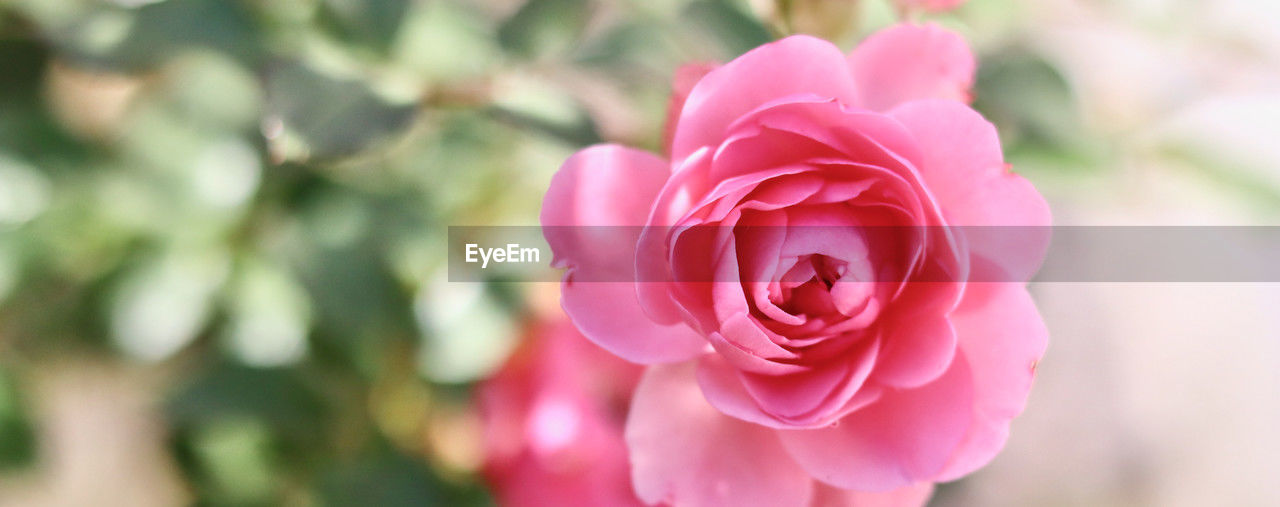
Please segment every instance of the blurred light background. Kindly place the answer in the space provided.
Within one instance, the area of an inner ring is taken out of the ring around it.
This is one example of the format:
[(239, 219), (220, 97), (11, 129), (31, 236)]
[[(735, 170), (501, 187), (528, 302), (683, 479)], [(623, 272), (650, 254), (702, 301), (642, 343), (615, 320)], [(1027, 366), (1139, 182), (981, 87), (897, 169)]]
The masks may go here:
[[(471, 388), (506, 360), (531, 320), (555, 313), (557, 290), (550, 284), (446, 282), (444, 237), (446, 225), (533, 225), (549, 177), (576, 148), (601, 140), (657, 149), (671, 74), (682, 61), (722, 61), (787, 32), (815, 33), (848, 47), (896, 18), (883, 0), (5, 0), (0, 1), (0, 505), (488, 505), (493, 499), (475, 473), (483, 458)], [(980, 55), (976, 107), (999, 126), (1010, 162), (1048, 196), (1060, 225), (1278, 224), (1280, 199), (1280, 3), (1267, 0), (973, 0), (955, 12), (923, 16), (964, 33)], [(1277, 505), (1280, 497), (1280, 286), (1257, 284), (1038, 284), (1033, 288), (1053, 336), (1026, 414), (1015, 422), (1009, 447), (989, 468), (938, 490), (935, 505)]]

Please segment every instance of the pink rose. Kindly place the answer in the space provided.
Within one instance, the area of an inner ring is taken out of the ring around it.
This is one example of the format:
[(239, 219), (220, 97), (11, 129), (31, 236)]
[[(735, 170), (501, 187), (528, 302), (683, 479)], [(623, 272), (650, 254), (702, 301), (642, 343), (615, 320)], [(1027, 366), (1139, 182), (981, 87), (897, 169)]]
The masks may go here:
[[(972, 240), (961, 226), (1048, 226), (1048, 206), (1028, 181), (1008, 171), (994, 127), (967, 106), (975, 62), (962, 38), (936, 26), (899, 25), (875, 34), (847, 56), (827, 41), (798, 35), (759, 47), (701, 76), (688, 90), (675, 90), (669, 159), (616, 145), (592, 146), (572, 156), (556, 174), (545, 197), (541, 217), (556, 267), (565, 267), (561, 304), (584, 335), (622, 358), (648, 365), (635, 394), (626, 428), (633, 485), (641, 500), (679, 505), (809, 505), (922, 504), (935, 482), (953, 480), (987, 464), (1002, 447), (1012, 418), (1021, 412), (1048, 334), (1022, 282), (975, 283), (969, 274), (1003, 267), (1005, 242)], [(1045, 237), (1019, 245), (1039, 261)], [(638, 239), (619, 228), (553, 226), (644, 226)], [(601, 272), (629, 272), (630, 279), (596, 277)], [(865, 226), (896, 226), (885, 234), (872, 234)]]
[(625, 506), (643, 504), (634, 495), (629, 480), (623, 425), (631, 395), (642, 368), (611, 355), (586, 340), (567, 320), (536, 325), (526, 340), (496, 375), (478, 385), (476, 392), (484, 425), (485, 458), (483, 473), (501, 506), (588, 505)]

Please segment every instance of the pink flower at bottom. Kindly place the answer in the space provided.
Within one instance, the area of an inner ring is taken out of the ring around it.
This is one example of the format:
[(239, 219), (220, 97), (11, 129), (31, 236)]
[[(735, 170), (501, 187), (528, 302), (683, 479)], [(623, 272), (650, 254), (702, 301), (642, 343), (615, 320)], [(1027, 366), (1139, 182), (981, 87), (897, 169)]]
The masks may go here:
[(719, 67), (685, 71), (673, 96), (666, 158), (617, 145), (590, 146), (571, 157), (553, 178), (540, 215), (557, 267), (565, 268), (561, 304), (582, 334), (621, 358), (648, 365), (634, 395), (625, 430), (634, 490), (643, 501), (695, 506), (915, 505), (926, 501), (935, 482), (954, 480), (988, 463), (1004, 445), (1011, 420), (1023, 409), (1048, 333), (1019, 275), (998, 276), (1040, 263), (1048, 239), (1034, 234), (994, 242), (960, 226), (1048, 226), (1050, 210), (1035, 188), (1005, 165), (995, 127), (967, 105), (976, 62), (962, 37), (936, 26), (897, 25), (873, 35), (847, 55), (824, 40), (798, 35), (761, 46)]
[(623, 429), (627, 408), (642, 368), (611, 355), (584, 338), (567, 320), (534, 325), (525, 341), (497, 373), (476, 387), (484, 427), (485, 459), (482, 472), (501, 506), (597, 505), (602, 506), (641, 506), (631, 487)]
[(933, 12), (940, 12), (950, 10), (958, 7), (964, 4), (968, 0), (894, 0), (900, 10), (909, 11), (918, 9)]

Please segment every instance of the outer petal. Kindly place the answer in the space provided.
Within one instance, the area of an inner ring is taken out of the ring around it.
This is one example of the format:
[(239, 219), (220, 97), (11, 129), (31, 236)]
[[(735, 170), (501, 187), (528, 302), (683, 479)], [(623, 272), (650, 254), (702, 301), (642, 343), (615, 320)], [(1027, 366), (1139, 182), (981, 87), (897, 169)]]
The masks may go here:
[(1004, 162), (998, 135), (994, 126), (974, 110), (962, 104), (945, 100), (923, 100), (904, 104), (888, 113), (906, 126), (919, 143), (924, 161), (919, 169), (931, 191), (938, 200), (950, 224), (963, 226), (1014, 225), (1042, 226), (1050, 223), (1049, 209), (1043, 198), (1026, 179), (1010, 171)]
[(938, 479), (944, 481), (955, 479), (981, 467), (991, 460), (1003, 446), (1008, 434), (1010, 420), (1023, 410), (1032, 382), (1036, 363), (1042, 357), (1048, 342), (1048, 332), (1029, 294), (1019, 283), (970, 283), (964, 300), (951, 318), (960, 337), (961, 353), (970, 364), (974, 387), (974, 408), (970, 430)]
[(904, 24), (887, 28), (867, 38), (848, 57), (861, 97), (860, 105), (871, 110), (884, 111), (907, 101), (929, 98), (936, 98), (969, 101), (976, 63), (971, 51), (961, 36), (934, 24), (918, 25)]
[(816, 479), (839, 488), (876, 492), (889, 491), (932, 478), (940, 472), (967, 432), (972, 411), (972, 384), (968, 365), (958, 356), (946, 374), (931, 383), (916, 389), (887, 392), (877, 401), (839, 420), (837, 424), (822, 429), (779, 431), (784, 445), (797, 462)]
[(680, 66), (673, 77), (672, 92), (668, 105), (668, 110), (663, 132), (663, 151), (670, 156), (673, 139), (680, 114), (689, 95), (693, 88), (703, 76), (716, 68), (719, 64), (709, 63), (691, 63)]
[(924, 314), (907, 320), (894, 327), (885, 341), (884, 353), (874, 372), (874, 381), (898, 387), (916, 387), (938, 378), (947, 370), (955, 354), (957, 338), (953, 326), (945, 316)]
[(553, 178), (544, 200), (540, 219), (554, 255), (552, 266), (567, 268), (562, 288), (562, 306), (578, 328), (591, 340), (625, 359), (644, 363), (681, 361), (695, 356), (707, 349), (706, 341), (683, 324), (661, 325), (648, 318), (639, 306), (634, 275), (635, 246), (640, 226), (644, 224), (653, 200), (670, 174), (666, 162), (651, 154), (614, 145), (603, 145), (584, 149), (570, 158)]
[(889, 112), (913, 133), (922, 150), (924, 160), (920, 171), (951, 225), (963, 226), (974, 261), (970, 279), (980, 281), (1027, 281), (1040, 265), (1048, 245), (1051, 217), (1047, 203), (1028, 180), (1011, 172), (1003, 160), (996, 128), (967, 106), (950, 101), (926, 100), (905, 104)]
[(627, 360), (643, 364), (678, 362), (698, 356), (710, 350), (706, 341), (692, 329), (682, 324), (664, 325), (652, 322), (640, 307), (634, 282), (592, 282), (576, 283), (567, 278), (562, 287), (562, 306), (579, 330), (598, 345)]
[(595, 145), (583, 149), (568, 159), (554, 176), (544, 200), (540, 218), (543, 225), (605, 226), (624, 225), (637, 226), (644, 225), (654, 200), (669, 176), (668, 162), (650, 153), (617, 145)]
[(929, 482), (921, 482), (887, 492), (867, 492), (841, 489), (820, 483), (816, 485), (814, 495), (813, 507), (898, 507), (923, 506), (931, 496), (934, 490), (934, 485)]
[(857, 104), (856, 88), (847, 63), (838, 48), (826, 41), (809, 36), (797, 35), (761, 46), (708, 73), (692, 90), (684, 104), (672, 144), (672, 159), (679, 161), (703, 146), (717, 146), (725, 137), (727, 127), (740, 117), (764, 104), (790, 95), (807, 94), (835, 98), (846, 104)]
[(626, 431), (626, 438), (631, 454), (633, 484), (639, 497), (649, 503), (663, 502), (684, 506), (750, 506), (805, 505), (811, 500), (813, 481), (786, 453), (773, 430), (725, 416), (706, 403), (694, 378), (694, 363), (652, 366), (646, 372), (635, 392)]

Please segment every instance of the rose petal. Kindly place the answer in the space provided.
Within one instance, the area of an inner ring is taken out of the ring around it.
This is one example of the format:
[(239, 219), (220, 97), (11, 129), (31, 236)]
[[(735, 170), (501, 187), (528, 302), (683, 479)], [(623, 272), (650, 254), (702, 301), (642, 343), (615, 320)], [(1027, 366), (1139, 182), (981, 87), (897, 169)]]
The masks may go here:
[(778, 431), (783, 443), (793, 458), (816, 479), (841, 488), (868, 491), (888, 491), (933, 478), (946, 464), (969, 428), (972, 403), (972, 382), (967, 364), (959, 357), (945, 375), (920, 388), (886, 392), (879, 400), (852, 413), (830, 426), (818, 429)]
[[(741, 311), (723, 316), (720, 325), (719, 334), (729, 343), (756, 357), (769, 360), (788, 359), (794, 359), (796, 354), (780, 346), (768, 336), (772, 332), (761, 326), (749, 313), (743, 302), (744, 307)], [(715, 283), (713, 290), (717, 300), (732, 299), (740, 300), (744, 297), (740, 284), (722, 283)]]
[[(911, 220), (903, 225), (936, 226), (948, 225), (932, 188), (917, 168), (925, 163), (916, 137), (898, 121), (887, 116), (859, 110), (829, 101), (793, 101), (760, 109), (741, 121), (793, 133), (812, 141), (817, 141), (845, 153), (845, 157), (823, 160), (824, 164), (851, 169), (849, 173), (837, 174), (847, 178), (856, 173), (863, 177), (878, 173), (893, 201), (910, 211)], [(962, 257), (939, 251), (937, 259), (945, 261), (937, 267), (948, 280), (966, 280), (970, 265), (967, 254)], [(962, 248), (947, 230), (921, 230), (937, 240), (938, 248), (955, 251)], [(821, 127), (838, 124), (841, 128)], [(726, 150), (723, 157), (726, 161), (730, 152)]]
[(567, 279), (562, 286), (562, 307), (579, 330), (596, 344), (627, 360), (643, 364), (675, 362), (691, 359), (710, 350), (704, 338), (684, 324), (666, 325), (658, 324), (649, 319), (640, 308), (634, 282), (591, 282), (575, 283)]
[(741, 376), (745, 389), (763, 410), (794, 427), (815, 427), (834, 420), (852, 409), (850, 405), (864, 385), (879, 353), (879, 341), (867, 340), (847, 351), (847, 361), (817, 367), (811, 372), (771, 376), (743, 372)]
[(907, 101), (929, 98), (935, 98), (968, 101), (976, 64), (971, 51), (961, 36), (934, 24), (918, 25), (905, 24), (894, 26), (878, 32), (865, 39), (850, 55), (848, 60), (860, 93), (862, 107), (878, 111), (884, 111)]
[(698, 62), (681, 65), (676, 71), (673, 77), (672, 92), (668, 105), (667, 115), (663, 133), (663, 153), (670, 155), (672, 142), (680, 114), (687, 98), (692, 89), (702, 77), (716, 68), (719, 64)]
[(874, 182), (869, 179), (861, 179), (849, 181), (833, 180), (824, 181), (824, 186), (818, 193), (812, 196), (805, 201), (806, 204), (823, 204), (837, 202), (843, 202), (852, 200), (872, 186)]
[(789, 458), (773, 430), (726, 416), (710, 406), (702, 395), (694, 375), (694, 363), (653, 366), (648, 368), (635, 393), (626, 429), (626, 439), (631, 452), (632, 478), (638, 496), (648, 503), (665, 502), (673, 505), (704, 506), (742, 505), (747, 506), (805, 505), (811, 500), (813, 483), (807, 474)]
[(568, 268), (569, 272), (582, 271), (593, 280), (632, 280), (634, 252), (640, 226), (646, 221), (655, 198), (669, 175), (666, 162), (650, 153), (615, 145), (597, 145), (581, 150), (568, 159), (554, 176), (544, 197), (540, 218), (544, 233), (553, 253), (552, 266)]
[[(842, 161), (892, 168), (901, 173), (913, 172), (921, 160), (919, 149), (911, 133), (892, 118), (828, 98), (805, 96), (768, 104), (735, 121), (732, 131), (760, 132), (757, 138), (768, 140), (764, 134), (771, 131), (788, 132), (808, 141), (801, 153), (809, 159), (825, 156), (822, 151), (808, 144), (815, 142), (844, 154), (834, 158)], [(735, 135), (733, 144), (726, 143), (717, 154), (716, 163), (724, 168), (713, 167), (714, 175), (742, 173), (741, 167), (751, 168), (760, 164), (754, 159), (790, 157), (795, 161), (797, 153), (790, 146), (775, 150), (775, 154), (762, 154), (755, 144), (767, 147), (769, 143), (747, 142)]]
[(713, 155), (712, 163), (705, 167), (707, 181), (726, 182), (742, 176), (783, 167), (797, 165), (816, 158), (845, 158), (837, 148), (798, 133), (753, 124), (751, 116), (740, 119), (747, 124), (733, 127), (732, 135), (719, 146)]
[(1003, 158), (996, 128), (967, 106), (948, 101), (928, 100), (905, 104), (889, 112), (914, 134), (922, 149), (924, 160), (920, 170), (941, 206), (949, 224), (960, 226), (968, 238), (971, 255), (980, 260), (974, 262), (972, 279), (986, 281), (1026, 281), (1038, 269), (1048, 245), (1051, 217), (1047, 203), (1028, 180), (1008, 170)]
[(864, 264), (868, 258), (869, 250), (864, 233), (859, 229), (862, 225), (854, 214), (850, 213), (848, 207), (842, 204), (795, 207), (785, 210), (789, 226), (780, 255), (787, 257), (814, 254), (822, 255), (854, 264)]
[[(677, 227), (677, 221), (687, 221), (696, 225), (705, 223), (690, 216), (697, 211), (704, 215), (717, 203), (712, 199), (731, 197), (734, 192), (747, 192), (775, 179), (804, 172), (811, 169), (803, 166), (788, 166), (732, 178), (723, 182), (700, 205), (691, 207), (688, 214), (681, 218), (655, 213), (650, 219), (650, 225), (640, 233), (639, 252), (636, 258), (640, 297), (645, 312), (660, 323), (672, 324), (687, 319), (697, 322), (705, 320), (705, 316), (690, 314), (688, 305), (682, 306), (676, 304), (672, 298), (688, 300), (694, 296), (707, 297), (708, 281), (716, 278), (710, 268), (712, 259), (709, 255), (717, 233), (728, 232), (714, 227)], [(658, 199), (657, 209), (690, 208), (674, 204), (678, 199), (691, 193), (684, 185), (684, 180), (692, 179), (692, 173), (703, 170), (699, 168), (687, 168), (672, 176), (674, 184), (666, 185)], [(787, 203), (789, 199), (803, 198), (807, 188), (801, 184), (799, 188), (782, 188), (754, 198), (743, 206), (766, 208)], [(687, 243), (699, 243), (700, 247), (688, 247), (680, 249), (692, 253), (673, 259), (668, 255), (682, 239)], [(737, 208), (729, 207), (728, 212), (733, 212)]]
[(722, 323), (720, 331), (713, 331), (707, 335), (707, 340), (722, 357), (739, 369), (769, 375), (775, 375), (805, 371), (808, 367), (780, 362), (761, 355), (766, 350), (759, 350), (771, 346), (775, 354), (773, 358), (794, 358), (795, 355), (772, 343), (768, 336), (769, 331), (758, 324), (749, 317), (738, 313)]
[[(890, 328), (886, 337), (882, 356), (873, 374), (876, 382), (892, 386), (909, 388), (922, 385), (935, 379), (946, 372), (956, 354), (957, 341), (956, 332), (945, 314), (938, 312), (912, 316), (895, 316), (894, 322), (886, 326)], [(951, 285), (938, 283), (929, 285)]]
[(543, 225), (606, 226), (622, 225), (637, 226), (644, 225), (657, 195), (669, 176), (668, 162), (650, 153), (617, 145), (596, 145), (584, 149), (571, 156), (554, 176), (543, 202), (540, 218)]
[(1048, 343), (1048, 332), (1029, 294), (1020, 284), (1004, 283), (970, 283), (964, 300), (953, 315), (952, 320), (959, 335), (961, 354), (970, 365), (974, 386), (974, 408), (969, 432), (939, 477), (940, 481), (952, 480), (976, 470), (990, 461), (1003, 446), (1008, 434), (1010, 420), (1023, 411), (1032, 382), (1036, 363), (1042, 356)]
[(562, 286), (562, 306), (578, 328), (591, 340), (623, 358), (642, 363), (681, 361), (691, 358), (707, 350), (706, 342), (697, 333), (682, 324), (666, 325), (656, 323), (640, 309), (635, 282), (598, 280), (634, 280), (634, 261), (638, 227), (647, 219), (650, 205), (668, 176), (667, 163), (651, 154), (618, 146), (602, 145), (584, 149), (566, 161), (554, 177), (543, 203), (541, 218), (547, 240), (553, 251), (553, 266), (567, 268)]
[(962, 104), (943, 100), (922, 100), (905, 104), (888, 112), (911, 132), (920, 147), (923, 160), (919, 170), (940, 204), (949, 224), (964, 226), (997, 225), (1049, 225), (1050, 218), (1046, 202), (1026, 179), (1010, 171), (1004, 162), (999, 138), (995, 127), (974, 110)]
[(739, 370), (719, 354), (707, 354), (699, 358), (696, 378), (706, 399), (712, 406), (726, 415), (746, 421), (774, 428), (786, 428), (795, 426), (783, 422), (761, 410), (758, 404), (745, 389), (739, 377)]
[(807, 372), (784, 375), (765, 375), (746, 373), (742, 374), (743, 384), (749, 394), (769, 413), (784, 417), (798, 417), (815, 410), (850, 376), (851, 363), (835, 362), (819, 366)]
[[(719, 354), (710, 354), (699, 357), (697, 379), (708, 402), (723, 413), (736, 418), (777, 429), (820, 428), (877, 400), (882, 392), (879, 388), (863, 385), (877, 355), (878, 345), (877, 341), (871, 341), (849, 353), (850, 357), (857, 358), (849, 373), (806, 413), (793, 417), (785, 417), (774, 411), (765, 411), (764, 406), (770, 400), (761, 399), (747, 389), (744, 379), (754, 375), (742, 372)], [(792, 371), (777, 374), (781, 376), (806, 375), (804, 370), (793, 367)], [(769, 381), (763, 376), (756, 376), (755, 383)]]
[(680, 212), (672, 211), (677, 207), (687, 209), (688, 187), (701, 185), (703, 171), (689, 166), (710, 165), (710, 150), (703, 149), (685, 160), (682, 168), (673, 174), (657, 196), (653, 210), (640, 234), (635, 259), (635, 272), (639, 282), (637, 288), (640, 303), (645, 314), (655, 321), (664, 324), (682, 323), (688, 314), (674, 302), (671, 295), (675, 287), (674, 276), (668, 261), (669, 243), (678, 221)]
[(900, 507), (923, 506), (932, 495), (935, 486), (929, 482), (921, 482), (886, 492), (869, 492), (841, 489), (818, 482), (815, 487), (812, 507)]
[(689, 94), (678, 122), (672, 145), (672, 160), (681, 160), (701, 147), (719, 145), (726, 135), (726, 127), (746, 113), (765, 103), (793, 94), (812, 94), (838, 99), (847, 104), (857, 103), (856, 89), (848, 66), (838, 48), (826, 41), (809, 36), (797, 35), (761, 46), (712, 71), (702, 78)]

